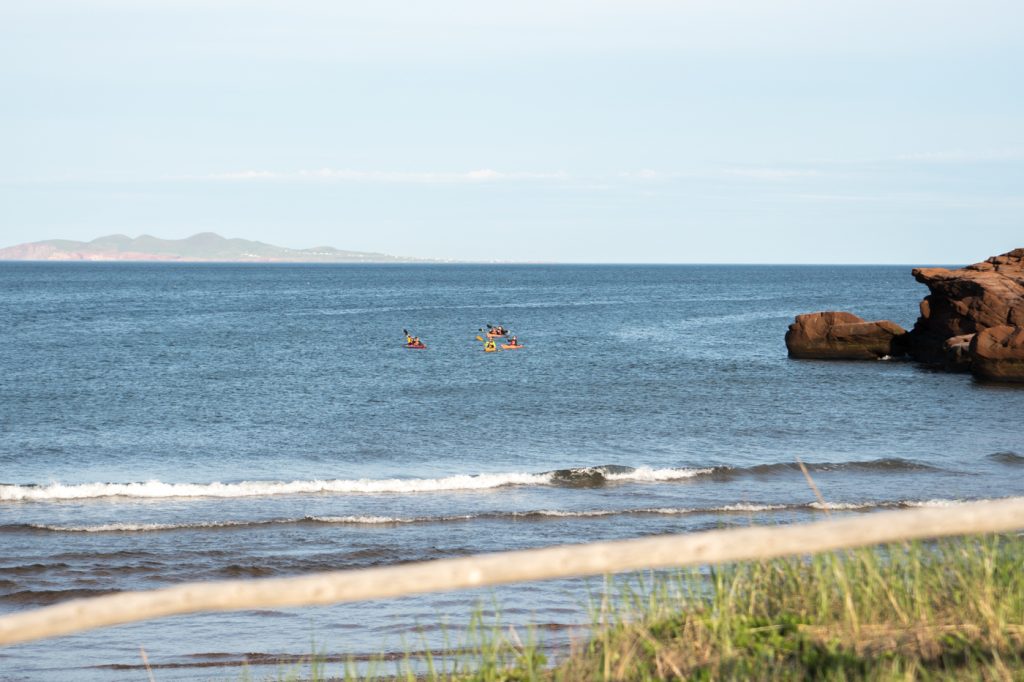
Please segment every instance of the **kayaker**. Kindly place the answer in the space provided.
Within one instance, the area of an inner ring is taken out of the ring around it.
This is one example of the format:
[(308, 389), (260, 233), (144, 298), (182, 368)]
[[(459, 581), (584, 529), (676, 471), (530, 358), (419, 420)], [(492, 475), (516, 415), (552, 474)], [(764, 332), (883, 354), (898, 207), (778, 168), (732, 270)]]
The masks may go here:
[(496, 351), (496, 344), (494, 340), (487, 340), (484, 347), (485, 351)]
[(517, 346), (519, 345), (518, 341), (517, 336), (512, 336), (509, 342), (509, 345), (513, 346)]

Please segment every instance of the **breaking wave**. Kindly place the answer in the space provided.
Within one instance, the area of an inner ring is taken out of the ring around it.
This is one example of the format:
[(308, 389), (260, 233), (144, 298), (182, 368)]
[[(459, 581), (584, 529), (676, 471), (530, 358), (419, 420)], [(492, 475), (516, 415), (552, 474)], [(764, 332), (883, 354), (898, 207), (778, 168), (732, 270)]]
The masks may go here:
[(550, 478), (549, 484), (571, 487), (598, 487), (610, 482), (626, 481), (649, 482), (661, 482), (681, 480), (713, 473), (714, 468), (668, 468), (656, 469), (645, 467), (634, 467), (615, 465), (602, 465), (602, 466), (562, 469), (541, 474)]
[(55, 483), (44, 486), (26, 486), (8, 485), (0, 486), (0, 501), (28, 501), (61, 500), (114, 497), (149, 498), (196, 497), (229, 498), (318, 493), (396, 493), (462, 490), (479, 490), (511, 485), (536, 485), (550, 483), (548, 475), (512, 473), (504, 474), (460, 475), (442, 478), (424, 479), (295, 480), (290, 482), (274, 481), (246, 481), (235, 483), (165, 483), (158, 480), (132, 483), (93, 483), (70, 485)]
[(654, 469), (646, 467), (637, 468), (609, 465), (535, 473), (503, 473), (454, 476), (424, 479), (355, 479), (272, 481), (246, 481), (235, 483), (167, 483), (156, 480), (131, 483), (105, 483), (30, 485), (0, 485), (0, 501), (48, 501), (114, 497), (147, 498), (199, 497), (218, 498), (252, 497), (297, 494), (366, 494), (485, 490), (511, 486), (547, 486), (592, 487), (615, 481), (659, 482), (684, 479), (709, 473), (712, 469)]
[[(513, 472), (482, 474), (462, 474), (439, 478), (325, 479), (282, 481), (246, 481), (231, 483), (168, 483), (156, 480), (142, 482), (65, 484), (57, 482), (45, 485), (0, 484), (0, 502), (54, 501), (120, 497), (149, 499), (170, 498), (231, 498), (305, 494), (395, 494), (485, 490), (516, 486), (555, 486), (573, 488), (588, 488), (623, 482), (656, 483), (679, 481), (701, 477), (722, 480), (744, 475), (763, 476), (798, 473), (798, 464), (785, 462), (741, 467), (724, 466), (667, 468), (636, 467), (613, 465), (561, 469), (538, 473)], [(869, 461), (806, 463), (807, 468), (814, 472), (860, 471), (885, 473), (942, 470), (929, 464), (897, 458), (884, 458)]]
[(482, 520), (513, 521), (541, 521), (547, 519), (579, 519), (630, 516), (686, 516), (732, 514), (759, 514), (775, 512), (868, 511), (889, 509), (936, 508), (956, 506), (970, 502), (990, 500), (930, 499), (914, 500), (843, 502), (759, 503), (738, 503), (707, 507), (667, 507), (573, 510), (546, 509), (523, 511), (496, 511), (451, 515), (395, 517), (366, 515), (336, 516), (310, 516), (261, 520), (243, 520), (173, 523), (114, 523), (87, 525), (38, 524), (14, 524), (0, 525), (0, 534), (15, 532), (97, 533), (140, 533), (160, 531), (233, 529), (299, 525), (394, 526), (398, 525), (455, 523)]

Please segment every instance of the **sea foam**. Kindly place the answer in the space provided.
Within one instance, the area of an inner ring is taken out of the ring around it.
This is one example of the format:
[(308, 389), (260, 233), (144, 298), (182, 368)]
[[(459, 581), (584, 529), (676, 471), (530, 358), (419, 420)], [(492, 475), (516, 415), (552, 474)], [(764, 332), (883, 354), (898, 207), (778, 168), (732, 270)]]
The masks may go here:
[[(499, 521), (594, 519), (635, 515), (648, 516), (691, 516), (722, 514), (745, 514), (779, 512), (864, 511), (907, 508), (956, 506), (972, 501), (992, 501), (984, 500), (931, 499), (927, 500), (887, 500), (856, 502), (831, 502), (823, 506), (820, 502), (782, 504), (738, 503), (706, 507), (675, 507), (565, 510), (545, 509), (522, 511), (491, 511), (450, 515), (401, 517), (372, 515), (319, 516), (249, 520), (204, 521), (177, 523), (138, 523), (124, 522), (87, 525), (37, 524), (20, 524), (0, 525), (0, 533), (19, 532), (26, 530), (72, 533), (140, 533), (159, 531), (234, 529), (250, 527), (283, 526), (300, 524), (366, 526), (388, 526), (414, 524), (435, 524), (469, 522), (480, 520)], [(1020, 498), (995, 498), (1000, 499), (1024, 499)]]
[(139, 498), (232, 498), (303, 494), (390, 494), (485, 490), (511, 486), (539, 486), (566, 485), (582, 478), (595, 485), (610, 481), (657, 482), (679, 480), (711, 472), (711, 469), (661, 469), (621, 467), (594, 467), (539, 473), (515, 472), (471, 475), (465, 474), (436, 478), (351, 479), (275, 481), (246, 481), (234, 483), (168, 483), (157, 480), (128, 483), (102, 483), (31, 485), (0, 485), (0, 502), (50, 501), (116, 497)]

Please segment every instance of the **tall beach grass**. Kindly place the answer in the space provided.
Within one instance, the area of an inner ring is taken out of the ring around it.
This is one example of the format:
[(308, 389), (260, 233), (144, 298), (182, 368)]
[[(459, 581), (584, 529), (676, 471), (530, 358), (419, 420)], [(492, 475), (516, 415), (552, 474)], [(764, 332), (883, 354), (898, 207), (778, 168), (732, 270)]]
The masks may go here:
[(959, 538), (927, 543), (908, 543), (800, 557), (629, 576), (607, 581), (606, 589), (591, 598), (591, 624), (572, 646), (551, 649), (538, 629), (504, 627), (499, 617), (467, 616), (470, 628), (442, 651), (380, 658), (369, 665), (339, 664), (337, 669), (314, 662), (315, 669), (293, 670), (283, 679), (522, 681), (657, 680), (1020, 680), (1024, 679), (1024, 538), (1016, 534)]

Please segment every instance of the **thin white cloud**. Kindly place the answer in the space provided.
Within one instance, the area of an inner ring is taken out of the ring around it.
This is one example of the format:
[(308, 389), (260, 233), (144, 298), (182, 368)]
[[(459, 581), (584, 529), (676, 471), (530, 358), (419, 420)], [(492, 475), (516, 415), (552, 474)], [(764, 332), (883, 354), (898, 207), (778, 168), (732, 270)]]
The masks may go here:
[(782, 181), (821, 176), (821, 171), (810, 169), (776, 168), (730, 168), (724, 170), (725, 175), (735, 177), (769, 181)]
[(648, 169), (620, 172), (616, 176), (623, 180), (654, 181), (690, 180), (697, 181), (732, 181), (746, 179), (768, 181), (781, 181), (803, 179), (823, 176), (823, 172), (817, 169), (786, 167), (738, 167), (693, 169), (682, 171), (659, 171)]
[(897, 161), (905, 161), (933, 163), (975, 163), (1013, 161), (1019, 161), (1024, 160), (1024, 149), (1018, 148), (1007, 148), (993, 150), (975, 151), (953, 150), (934, 152), (906, 154), (894, 156), (892, 160)]
[(794, 200), (800, 202), (851, 204), (891, 204), (899, 206), (923, 206), (961, 209), (1024, 208), (1024, 199), (1013, 196), (981, 196), (966, 194), (953, 195), (941, 192), (881, 192), (873, 194), (805, 193), (779, 194), (777, 198)]
[(568, 179), (568, 175), (563, 171), (553, 172), (500, 172), (489, 168), (477, 169), (464, 172), (413, 172), (391, 171), (369, 171), (346, 169), (321, 168), (319, 169), (284, 172), (261, 170), (249, 170), (212, 174), (192, 179), (227, 181), (358, 182), (424, 184), (484, 183), (506, 181), (555, 181)]
[(219, 174), (210, 176), (211, 179), (236, 180), (250, 180), (273, 179), (278, 175), (270, 171), (249, 170), (240, 172)]
[(619, 178), (629, 179), (652, 180), (665, 179), (673, 176), (673, 174), (668, 174), (650, 169), (643, 169), (636, 171), (629, 171), (618, 173)]

